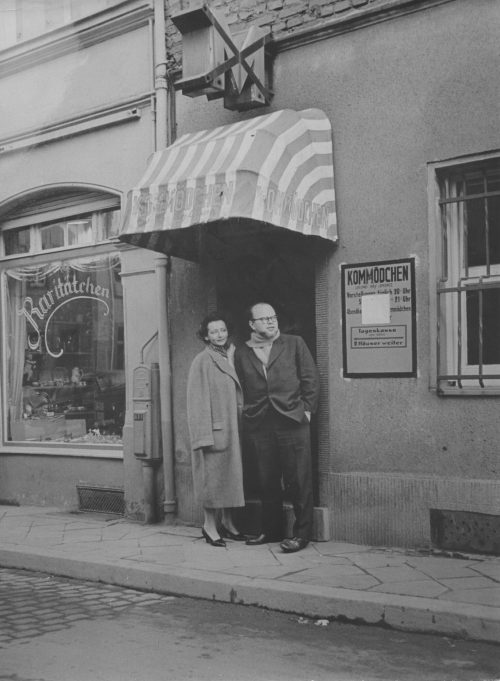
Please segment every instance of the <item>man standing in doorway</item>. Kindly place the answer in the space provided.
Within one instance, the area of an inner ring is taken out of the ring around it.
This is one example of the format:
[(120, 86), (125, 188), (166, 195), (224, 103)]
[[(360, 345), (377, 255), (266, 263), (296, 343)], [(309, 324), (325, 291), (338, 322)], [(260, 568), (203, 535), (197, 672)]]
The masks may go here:
[[(247, 544), (256, 545), (279, 540), (283, 552), (296, 552), (306, 547), (312, 535), (313, 511), (312, 471), (310, 436), (310, 420), (317, 407), (319, 392), (318, 372), (311, 355), (303, 339), (297, 335), (280, 334), (276, 312), (269, 303), (256, 303), (249, 310), (248, 318), (251, 331), (251, 338), (236, 351), (235, 365), (243, 390), (244, 397), (243, 420), (243, 435), (249, 456), (254, 457), (262, 505), (262, 525), (260, 535), (247, 540)], [(283, 540), (282, 505), (282, 478), (285, 494), (292, 502), (295, 515), (293, 538)]]

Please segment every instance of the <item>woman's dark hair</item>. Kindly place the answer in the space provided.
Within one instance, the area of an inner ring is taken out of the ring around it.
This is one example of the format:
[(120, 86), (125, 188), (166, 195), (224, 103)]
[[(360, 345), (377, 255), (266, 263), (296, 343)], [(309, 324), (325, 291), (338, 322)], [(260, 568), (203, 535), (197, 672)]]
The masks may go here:
[(206, 337), (208, 333), (208, 325), (212, 322), (219, 321), (223, 321), (226, 325), (228, 332), (230, 331), (228, 322), (225, 314), (220, 312), (215, 311), (207, 315), (202, 321), (197, 332), (198, 338), (204, 342), (207, 342)]

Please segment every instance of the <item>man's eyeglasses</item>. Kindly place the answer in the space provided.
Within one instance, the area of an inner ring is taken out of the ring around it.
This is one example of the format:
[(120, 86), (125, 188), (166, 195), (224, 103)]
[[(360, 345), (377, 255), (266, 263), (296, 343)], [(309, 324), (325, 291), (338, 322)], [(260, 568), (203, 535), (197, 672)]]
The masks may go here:
[(273, 316), (262, 317), (253, 319), (254, 322), (258, 322), (271, 323), (276, 321), (277, 319), (277, 315), (273, 315)]

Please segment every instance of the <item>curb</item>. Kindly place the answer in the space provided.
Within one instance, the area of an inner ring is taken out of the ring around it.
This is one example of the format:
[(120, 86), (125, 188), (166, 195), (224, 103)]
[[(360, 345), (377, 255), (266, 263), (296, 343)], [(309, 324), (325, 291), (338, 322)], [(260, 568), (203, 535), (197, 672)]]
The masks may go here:
[(500, 639), (500, 609), (424, 598), (377, 593), (369, 593), (324, 586), (285, 583), (267, 579), (254, 579), (232, 575), (224, 575), (188, 568), (181, 568), (173, 572), (159, 572), (157, 567), (143, 565), (138, 568), (134, 561), (105, 559), (99, 562), (53, 555), (42, 550), (26, 552), (2, 548), (0, 552), (0, 567), (22, 569), (47, 573), (58, 576), (97, 582), (152, 592), (252, 606), (310, 617), (382, 626), (398, 630), (446, 635), (457, 638), (499, 643)]

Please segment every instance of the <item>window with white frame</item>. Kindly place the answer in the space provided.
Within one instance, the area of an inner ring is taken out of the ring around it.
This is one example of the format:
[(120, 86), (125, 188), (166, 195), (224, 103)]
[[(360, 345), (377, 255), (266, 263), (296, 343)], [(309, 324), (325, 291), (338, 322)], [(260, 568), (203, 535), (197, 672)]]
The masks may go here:
[(443, 394), (500, 393), (500, 157), (438, 169), (440, 228), (437, 298), (437, 388)]
[(52, 30), (71, 23), (117, 4), (123, 0), (0, 0), (0, 50), (20, 42), (39, 36)]
[(121, 445), (125, 410), (124, 344), (123, 294), (120, 273), (120, 257), (110, 242), (118, 228), (120, 217), (118, 196), (77, 202), (75, 198), (57, 201), (53, 196), (37, 206), (21, 209), (0, 223), (0, 280), (2, 327), (2, 423), (3, 443), (61, 446), (75, 445), (81, 448)]

